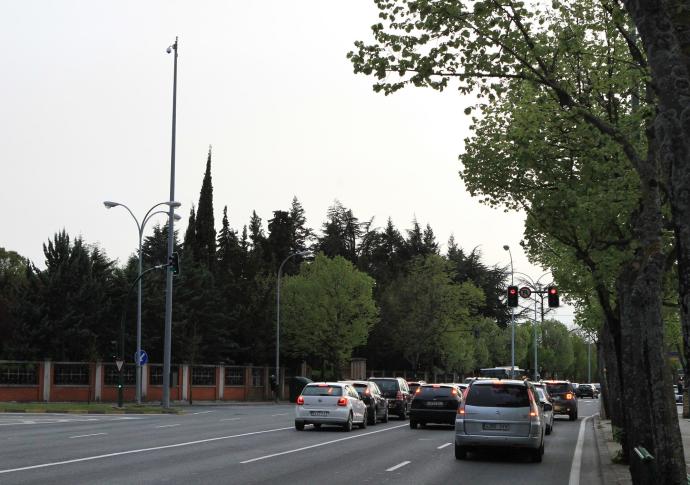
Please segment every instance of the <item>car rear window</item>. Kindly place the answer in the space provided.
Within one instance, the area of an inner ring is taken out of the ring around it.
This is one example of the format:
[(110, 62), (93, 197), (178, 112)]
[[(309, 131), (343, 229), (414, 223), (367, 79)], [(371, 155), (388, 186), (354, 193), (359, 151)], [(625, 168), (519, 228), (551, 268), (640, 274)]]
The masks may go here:
[(397, 380), (371, 380), (374, 382), (378, 385), (382, 392), (383, 391), (397, 391), (398, 389), (398, 384)]
[(567, 383), (554, 383), (552, 384), (547, 384), (547, 388), (550, 393), (553, 394), (555, 393), (560, 394), (566, 393), (571, 391), (571, 385)]
[(419, 393), (415, 393), (415, 397), (427, 398), (442, 397), (448, 397), (452, 396), (453, 389), (449, 387), (441, 387), (425, 386), (421, 386)]
[(303, 389), (302, 394), (304, 396), (342, 396), (342, 389), (340, 386), (320, 385), (322, 386), (317, 385), (315, 386), (307, 386)]
[(491, 407), (530, 407), (530, 401), (526, 386), (510, 385), (497, 383), (489, 385), (486, 384), (470, 386), (468, 394), (466, 398), (466, 404), (470, 406)]

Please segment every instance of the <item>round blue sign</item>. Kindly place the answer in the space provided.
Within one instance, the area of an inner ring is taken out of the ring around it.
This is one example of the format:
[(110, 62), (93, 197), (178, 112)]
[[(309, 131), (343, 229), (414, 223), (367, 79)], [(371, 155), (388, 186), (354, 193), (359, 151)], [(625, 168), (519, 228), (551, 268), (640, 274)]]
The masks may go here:
[(139, 353), (135, 352), (134, 357), (134, 359), (135, 363), (139, 361), (139, 365), (145, 365), (148, 361), (148, 354), (143, 350), (142, 349), (139, 355), (136, 355)]

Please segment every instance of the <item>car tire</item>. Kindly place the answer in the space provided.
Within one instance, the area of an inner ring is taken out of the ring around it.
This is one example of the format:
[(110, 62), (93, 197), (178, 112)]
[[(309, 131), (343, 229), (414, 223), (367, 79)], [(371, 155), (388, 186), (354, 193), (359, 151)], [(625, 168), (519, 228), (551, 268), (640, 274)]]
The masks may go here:
[(370, 425), (375, 425), (377, 420), (378, 408), (374, 408), (372, 413), (370, 415), (368, 411), (367, 412), (367, 420), (368, 420), (367, 424)]
[(321, 425), (320, 423), (316, 423), (313, 425), (315, 430), (319, 430), (321, 429)]
[(466, 459), (467, 454), (467, 450), (465, 447), (459, 446), (456, 443), (455, 448), (455, 458), (458, 460), (462, 460)]
[(545, 430), (545, 434), (548, 435), (550, 435), (552, 431), (552, 425), (547, 425)]
[(409, 425), (411, 429), (416, 429), (417, 427), (417, 422), (411, 419), (410, 418)]
[(352, 431), (353, 427), (353, 418), (351, 412), (346, 422), (343, 426), (343, 431), (348, 432)]
[(537, 463), (541, 463), (543, 458), (544, 450), (544, 445), (543, 440), (540, 448), (531, 451), (531, 456), (532, 462)]
[(389, 414), (387, 406), (385, 412), (384, 416), (381, 421), (383, 423), (388, 423), (389, 419)]
[(569, 415), (569, 420), (572, 421), (573, 421), (577, 420), (577, 413), (572, 413), (570, 414)]
[(295, 429), (298, 431), (303, 431), (305, 426), (305, 423), (302, 421), (295, 421)]
[(401, 420), (405, 420), (407, 419), (407, 415), (405, 407), (403, 406), (402, 410), (399, 415), (399, 419)]
[(368, 410), (365, 410), (364, 417), (363, 415), (362, 423), (359, 424), (360, 429), (364, 429), (367, 427), (369, 418), (368, 417)]

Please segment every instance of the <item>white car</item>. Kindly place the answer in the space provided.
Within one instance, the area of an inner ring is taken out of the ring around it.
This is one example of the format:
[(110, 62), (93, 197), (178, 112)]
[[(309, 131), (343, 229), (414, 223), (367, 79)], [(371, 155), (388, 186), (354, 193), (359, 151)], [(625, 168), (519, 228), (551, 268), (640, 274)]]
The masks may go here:
[(554, 420), (553, 411), (553, 406), (547, 396), (545, 391), (543, 387), (538, 387), (534, 386), (541, 404), (546, 424), (545, 434), (548, 435), (552, 433)]
[(322, 425), (335, 425), (342, 426), (345, 431), (351, 431), (354, 423), (363, 428), (367, 427), (367, 407), (352, 385), (346, 383), (330, 382), (308, 383), (302, 391), (301, 395), (297, 398), (295, 410), (295, 429), (301, 432), (307, 424), (311, 424), (318, 429)]

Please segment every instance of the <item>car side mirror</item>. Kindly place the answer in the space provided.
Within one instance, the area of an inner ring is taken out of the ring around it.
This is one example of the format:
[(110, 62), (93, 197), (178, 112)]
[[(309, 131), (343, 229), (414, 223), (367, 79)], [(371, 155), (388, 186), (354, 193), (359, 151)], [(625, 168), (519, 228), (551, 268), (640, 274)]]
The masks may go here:
[(544, 402), (546, 403), (543, 403), (543, 407), (544, 411), (548, 412), (553, 410), (553, 408), (552, 404), (548, 403)]

